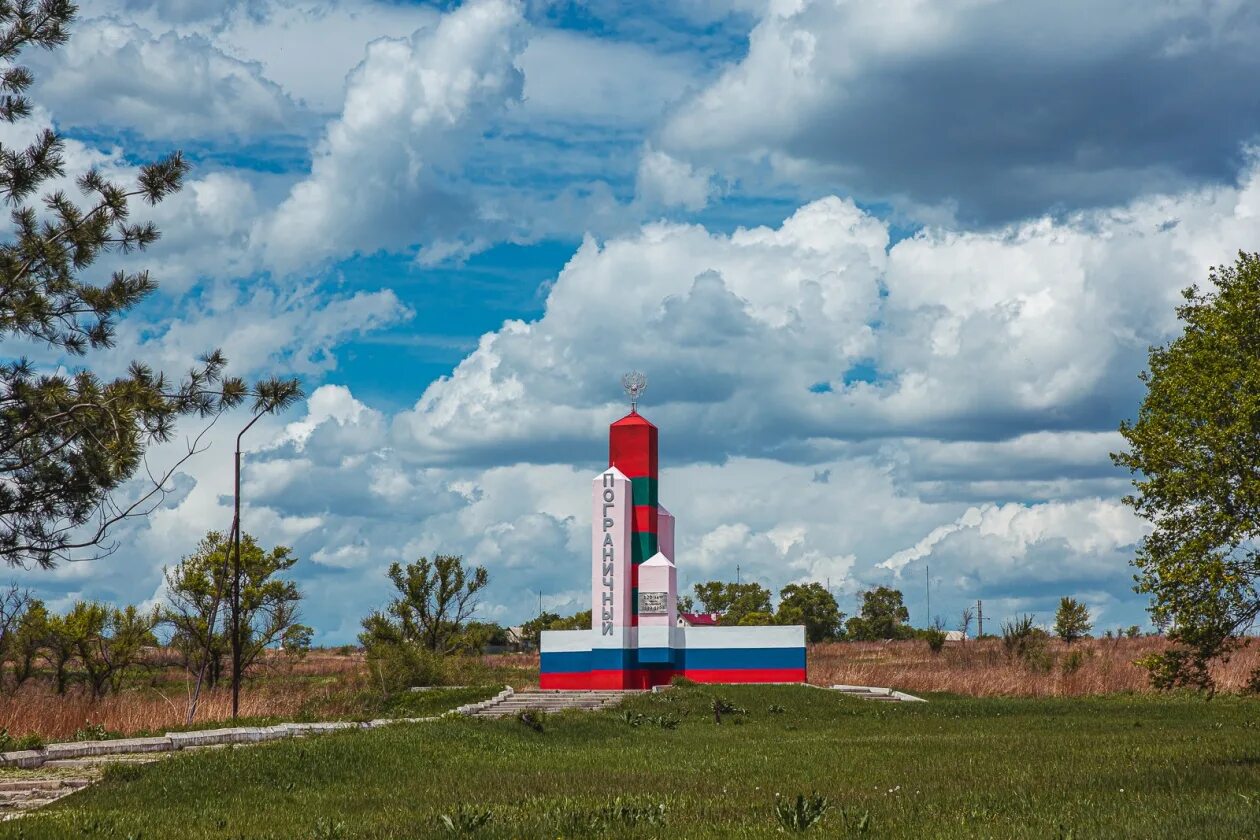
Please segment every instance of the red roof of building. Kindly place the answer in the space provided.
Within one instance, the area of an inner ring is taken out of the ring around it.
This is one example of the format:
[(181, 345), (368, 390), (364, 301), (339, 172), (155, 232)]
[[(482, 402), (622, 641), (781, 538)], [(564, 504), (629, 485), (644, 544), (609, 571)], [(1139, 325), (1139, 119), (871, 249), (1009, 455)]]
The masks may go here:
[(688, 613), (684, 612), (679, 614), (684, 621), (691, 626), (717, 626), (720, 615), (719, 613)]

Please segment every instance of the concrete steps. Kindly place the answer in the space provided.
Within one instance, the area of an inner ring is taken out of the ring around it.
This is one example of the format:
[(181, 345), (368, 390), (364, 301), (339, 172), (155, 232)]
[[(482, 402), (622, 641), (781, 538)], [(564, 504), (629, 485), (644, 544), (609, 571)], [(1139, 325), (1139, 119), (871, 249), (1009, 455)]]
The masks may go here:
[(830, 689), (846, 695), (879, 702), (926, 702), (921, 698), (888, 688), (881, 687), (846, 685), (832, 685)]
[(493, 702), (469, 713), (470, 717), (487, 718), (499, 718), (513, 716), (526, 709), (547, 713), (553, 713), (570, 709), (593, 711), (607, 708), (615, 705), (628, 696), (643, 693), (636, 691), (609, 691), (528, 691), (516, 693), (497, 699)]
[(92, 780), (84, 778), (64, 778), (60, 779), (16, 779), (0, 781), (0, 820), (10, 815), (44, 806), (89, 785)]

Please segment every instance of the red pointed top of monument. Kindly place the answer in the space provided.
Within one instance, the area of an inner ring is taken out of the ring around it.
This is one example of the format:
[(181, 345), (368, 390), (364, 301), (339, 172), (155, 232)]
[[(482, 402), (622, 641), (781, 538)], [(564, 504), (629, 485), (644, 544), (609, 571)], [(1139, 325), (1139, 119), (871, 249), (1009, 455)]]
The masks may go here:
[(655, 429), (657, 427), (643, 416), (636, 411), (633, 410), (628, 414), (610, 425), (614, 427), (637, 426), (646, 426)]

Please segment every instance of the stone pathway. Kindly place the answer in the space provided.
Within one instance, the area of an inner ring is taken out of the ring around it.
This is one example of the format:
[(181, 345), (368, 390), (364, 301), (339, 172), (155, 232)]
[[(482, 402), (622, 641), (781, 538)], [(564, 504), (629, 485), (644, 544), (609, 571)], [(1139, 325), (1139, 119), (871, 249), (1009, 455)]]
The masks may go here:
[(590, 691), (537, 691), (519, 692), (497, 698), (481, 708), (468, 712), (469, 716), (481, 718), (499, 718), (513, 716), (526, 709), (549, 713), (572, 709), (592, 711), (604, 709), (617, 704), (627, 697), (643, 693), (639, 691), (596, 690)]

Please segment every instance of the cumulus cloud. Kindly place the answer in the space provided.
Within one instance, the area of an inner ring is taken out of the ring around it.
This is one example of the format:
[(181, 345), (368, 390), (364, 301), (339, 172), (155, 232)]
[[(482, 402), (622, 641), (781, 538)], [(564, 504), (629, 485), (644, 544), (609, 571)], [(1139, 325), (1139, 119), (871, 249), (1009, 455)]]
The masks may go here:
[(661, 151), (647, 148), (640, 160), (636, 182), (636, 197), (647, 204), (667, 207), (680, 206), (692, 211), (703, 209), (708, 203), (714, 191), (712, 183), (713, 173), (708, 169), (697, 169), (687, 162), (678, 160)]
[(310, 176), (295, 185), (287, 198), (261, 226), (257, 237), (271, 263), (286, 269), (307, 260), (357, 251), (368, 254), (382, 248), (398, 249), (415, 242), (458, 237), (479, 210), (461, 187), (458, 175), (465, 147), (484, 128), (486, 119), (520, 96), (523, 78), (513, 62), (523, 46), (521, 8), (507, 0), (473, 0), (406, 39), (381, 39), (369, 45), (364, 61), (349, 78), (343, 111), (329, 126), (312, 163)]
[(77, 26), (69, 43), (55, 53), (30, 55), (39, 82), (33, 94), (53, 111), (60, 126), (95, 128), (124, 125), (143, 137), (176, 139), (255, 136), (269, 132), (301, 133), (309, 124), (293, 101), (273, 82), (264, 77), (261, 66), (228, 56), (201, 35), (156, 34), (142, 27), (112, 19), (94, 19)]
[(701, 71), (695, 58), (685, 53), (660, 53), (640, 44), (607, 40), (569, 31), (537, 28), (532, 31), (518, 61), (524, 75), (524, 101), (520, 117), (531, 121), (546, 120), (585, 125), (651, 125), (664, 115), (666, 107), (684, 95), (694, 84)]
[(953, 208), (966, 220), (1005, 221), (1045, 211), (1107, 205), (1151, 192), (1231, 179), (1242, 149), (1260, 130), (1255, 83), (1260, 60), (1248, 46), (1260, 31), (1260, 9), (1249, 3), (1136, 2), (1116, 0), (1047, 4), (1034, 0), (1001, 3), (907, 0), (874, 4), (847, 0), (788, 0), (772, 3), (750, 34), (748, 51), (713, 83), (677, 109), (662, 131), (663, 148), (672, 153), (722, 158), (731, 172), (747, 172), (749, 164), (770, 164), (782, 178), (807, 186), (820, 183), (911, 208), (926, 206)]
[(438, 380), (394, 427), (417, 457), (435, 462), (509, 458), (552, 459), (587, 437), (618, 396), (611, 372), (634, 365), (651, 372), (655, 415), (686, 436), (678, 449), (691, 458), (757, 453), (792, 459), (816, 459), (856, 442), (903, 437), (967, 441), (999, 441), (1037, 432), (1101, 433), (1112, 430), (1137, 402), (1146, 348), (1170, 335), (1180, 288), (1205, 276), (1206, 268), (1260, 235), (1260, 175), (1251, 167), (1237, 186), (1209, 188), (1055, 222), (1042, 220), (993, 231), (927, 230), (890, 248), (887, 225), (844, 200), (829, 198), (804, 206), (777, 228), (755, 228), (721, 236), (695, 225), (653, 224), (634, 236), (584, 244), (556, 279), (542, 319), (510, 323), (486, 337), (449, 377)]
[(144, 358), (161, 369), (177, 371), (191, 365), (196, 358), (210, 348), (222, 347), (231, 360), (233, 373), (246, 376), (282, 369), (293, 375), (317, 376), (337, 368), (334, 349), (351, 337), (396, 323), (412, 315), (391, 290), (345, 294), (330, 293), (320, 285), (284, 286), (261, 282), (244, 284), (225, 283), (207, 290), (203, 295), (186, 299), (173, 310), (155, 318), (130, 317), (119, 324), (116, 348), (106, 366), (120, 369), (132, 358)]

